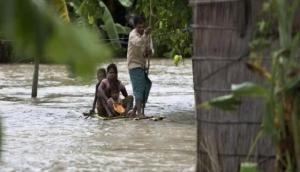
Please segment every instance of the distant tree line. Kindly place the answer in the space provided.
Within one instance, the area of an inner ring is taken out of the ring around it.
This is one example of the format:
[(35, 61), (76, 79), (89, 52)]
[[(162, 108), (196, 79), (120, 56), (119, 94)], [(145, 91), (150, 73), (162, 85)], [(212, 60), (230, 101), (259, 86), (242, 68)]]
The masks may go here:
[[(191, 57), (192, 48), (191, 43), (192, 43), (190, 26), (191, 16), (191, 10), (188, 5), (188, 1), (176, 0), (169, 1), (147, 0), (95, 0), (53, 0), (53, 2), (65, 1), (67, 7), (67, 11), (70, 22), (86, 26), (88, 25), (98, 30), (100, 39), (113, 47), (114, 57), (125, 57), (126, 55), (127, 41), (128, 35), (132, 27), (132, 20), (134, 15), (144, 15), (153, 29), (152, 36), (155, 49), (155, 57), (172, 57), (176, 54), (180, 54), (184, 57)], [(34, 59), (30, 57), (17, 57), (12, 49), (10, 40), (4, 40), (0, 33), (0, 63), (11, 62), (30, 62)], [(41, 58), (40, 61), (46, 63), (50, 61), (45, 58)], [(59, 11), (59, 13), (64, 13), (63, 11)], [(180, 11), (180, 13), (174, 12), (175, 11)]]

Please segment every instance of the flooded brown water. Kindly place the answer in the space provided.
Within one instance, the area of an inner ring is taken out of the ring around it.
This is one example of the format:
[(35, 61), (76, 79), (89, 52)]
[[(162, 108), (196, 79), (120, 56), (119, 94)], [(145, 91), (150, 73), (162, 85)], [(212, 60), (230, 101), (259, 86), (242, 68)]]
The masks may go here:
[[(153, 82), (148, 104), (145, 110), (146, 115), (166, 116), (166, 120), (155, 122), (157, 121), (143, 120), (137, 121), (121, 119), (117, 120), (104, 121), (97, 119), (84, 119), (82, 113), (90, 110), (93, 100), (96, 78), (94, 83), (82, 84), (71, 78), (65, 67), (58, 65), (41, 65), (39, 81), (38, 98), (30, 99), (31, 91), (33, 64), (0, 65), (0, 112), (4, 129), (4, 139), (0, 171), (54, 171), (94, 171), (121, 172), (125, 171), (132, 172), (186, 172), (195, 171), (196, 149), (196, 130), (194, 110), (194, 97), (192, 75), (192, 65), (190, 60), (185, 60), (184, 64), (175, 67), (170, 60), (153, 60), (151, 64), (150, 77)], [(116, 62), (119, 70), (119, 78), (125, 85), (129, 94), (133, 94), (126, 65), (124, 59)]]

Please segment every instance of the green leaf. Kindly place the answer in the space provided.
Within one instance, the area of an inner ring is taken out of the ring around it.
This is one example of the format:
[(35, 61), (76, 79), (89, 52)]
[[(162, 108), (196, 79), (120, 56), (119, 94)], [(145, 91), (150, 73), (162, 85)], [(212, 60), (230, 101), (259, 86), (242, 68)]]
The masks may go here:
[(285, 90), (283, 91), (291, 94), (292, 92), (292, 94), (299, 91), (300, 85), (300, 76), (298, 76), (294, 77), (295, 78), (289, 80), (285, 85), (283, 90)]
[(59, 63), (68, 64), (73, 73), (83, 77), (94, 76), (93, 73), (98, 64), (102, 62), (110, 56), (110, 50), (101, 43), (96, 32), (82, 28), (77, 27), (71, 24), (63, 22), (55, 15), (55, 10), (51, 11), (51, 6), (43, 5), (37, 5), (31, 1), (15, 0), (5, 1), (7, 0), (0, 0), (0, 30), (3, 31), (5, 38), (8, 39), (13, 40), (14, 50), (15, 50), (29, 57), (40, 57), (38, 58), (46, 57)]
[(104, 11), (101, 17), (104, 23), (104, 25), (103, 27), (106, 32), (107, 30), (107, 33), (110, 39), (111, 39), (111, 43), (114, 48), (117, 49), (121, 48), (121, 45), (119, 41), (119, 36), (116, 28), (115, 25), (113, 18), (109, 10), (105, 4), (101, 1), (99, 1), (99, 5), (104, 8)]
[(110, 40), (112, 47), (116, 50), (120, 49), (121, 45), (119, 40), (118, 29), (117, 27), (109, 10), (105, 4), (100, 0), (84, 0), (77, 11), (80, 16), (83, 16), (88, 19), (89, 22), (95, 26), (96, 22), (98, 19), (102, 20), (103, 24), (101, 27), (106, 33)]
[[(297, 52), (299, 48), (300, 44), (300, 32), (297, 32), (293, 39), (291, 49), (291, 56), (293, 57), (297, 57)], [(295, 60), (294, 58), (293, 60)]]
[(14, 0), (8, 1), (0, 0), (0, 30), (2, 30), (6, 39), (14, 40), (13, 43), (17, 51), (21, 51), (32, 57), (40, 56), (40, 55), (44, 50), (44, 46), (48, 39), (53, 33), (53, 23), (52, 23), (54, 15), (50, 13), (45, 4), (42, 3), (36, 4), (31, 1), (26, 1)]
[(243, 96), (260, 97), (267, 97), (268, 93), (268, 91), (264, 88), (254, 83), (250, 82), (244, 82), (246, 83), (238, 84), (233, 84), (231, 88), (234, 95), (234, 96), (239, 97)]
[(265, 134), (270, 136), (274, 136), (275, 133), (276, 135), (277, 129), (275, 127), (274, 123), (275, 115), (277, 112), (278, 114), (282, 113), (282, 109), (279, 104), (276, 103), (275, 100), (274, 100), (271, 99), (266, 102), (266, 109), (265, 113), (263, 117), (262, 125), (262, 129)]
[(94, 70), (97, 64), (105, 61), (110, 55), (110, 49), (102, 44), (99, 39), (97, 33), (83, 28), (78, 28), (74, 26), (69, 25), (65, 26), (61, 26), (56, 29), (53, 35), (49, 41), (47, 45), (46, 54), (53, 59), (58, 62), (66, 64), (69, 64), (71, 71), (76, 75), (80, 75), (83, 79), (93, 75)]
[(67, 0), (68, 5), (69, 5), (75, 9), (76, 10), (78, 10), (81, 4), (82, 4), (81, 0)]
[(89, 16), (93, 16), (94, 19), (100, 19), (102, 15), (104, 12), (105, 8), (99, 5), (99, 1), (101, 0), (85, 0), (80, 4), (79, 8), (77, 5), (75, 6), (77, 14), (80, 16), (84, 17), (88, 19)]
[(129, 34), (131, 30), (132, 29), (126, 26), (122, 26), (121, 24), (117, 23), (115, 23), (115, 27), (117, 31), (118, 34)]
[[(191, 57), (191, 51), (185, 51), (186, 47), (191, 47), (192, 41), (192, 32), (189, 26), (189, 21), (191, 21), (192, 15), (192, 9), (188, 6), (188, 1), (182, 0), (163, 1), (151, 0), (152, 5), (150, 10), (150, 0), (140, 0), (142, 1), (137, 1), (136, 8), (140, 13), (147, 17), (147, 22), (151, 24), (152, 29), (153, 43), (156, 48), (155, 55), (160, 57), (165, 56), (172, 58), (174, 54), (180, 54), (184, 57)], [(165, 52), (173, 51), (174, 48), (174, 53), (165, 54)], [(160, 39), (154, 39), (158, 37)], [(180, 12), (175, 13), (179, 10)], [(151, 17), (151, 22), (149, 21)], [(187, 52), (187, 54), (184, 53)]]
[(229, 94), (231, 95), (227, 95), (215, 98), (211, 100), (204, 102), (199, 106), (207, 110), (211, 109), (213, 107), (218, 108), (222, 110), (226, 110), (231, 111), (236, 109), (238, 105), (240, 105), (241, 102), (235, 97), (233, 96), (235, 95)]
[(182, 62), (182, 55), (178, 55), (178, 54), (173, 57), (173, 62), (175, 66), (178, 66), (179, 62)]
[(94, 16), (92, 16), (88, 15), (88, 23), (92, 25), (95, 24)]
[(65, 0), (53, 0), (53, 2), (58, 12), (58, 13), (62, 19), (66, 22), (70, 22), (70, 19), (68, 11)]
[(240, 172), (260, 172), (259, 168), (258, 167), (257, 163), (249, 162), (245, 162), (241, 163), (241, 165)]
[(132, 6), (133, 5), (133, 1), (135, 0), (119, 0), (119, 1), (123, 6), (128, 8)]

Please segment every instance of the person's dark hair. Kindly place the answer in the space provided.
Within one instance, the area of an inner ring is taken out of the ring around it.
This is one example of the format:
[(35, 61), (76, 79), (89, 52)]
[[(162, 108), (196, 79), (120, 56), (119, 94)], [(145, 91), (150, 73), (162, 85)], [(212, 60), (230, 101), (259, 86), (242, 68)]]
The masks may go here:
[(136, 15), (138, 16), (134, 16), (133, 23), (135, 28), (138, 24), (144, 24), (145, 22), (145, 18), (142, 16)]
[[(110, 94), (111, 96), (111, 91), (112, 89), (116, 89), (119, 90), (119, 84), (121, 83), (118, 79), (116, 80), (115, 80), (110, 83), (110, 88), (111, 86), (110, 91), (109, 95)], [(116, 74), (118, 78), (118, 73), (117, 66), (113, 63), (112, 63), (107, 66), (107, 71), (108, 73), (110, 69), (113, 69), (116, 73)]]
[(113, 63), (112, 63), (108, 65), (107, 68), (107, 72), (111, 69), (113, 69), (116, 73), (117, 75), (118, 73), (117, 66)]
[(104, 75), (105, 76), (106, 76), (106, 72), (105, 68), (99, 68), (97, 71), (97, 76), (99, 73), (103, 73)]

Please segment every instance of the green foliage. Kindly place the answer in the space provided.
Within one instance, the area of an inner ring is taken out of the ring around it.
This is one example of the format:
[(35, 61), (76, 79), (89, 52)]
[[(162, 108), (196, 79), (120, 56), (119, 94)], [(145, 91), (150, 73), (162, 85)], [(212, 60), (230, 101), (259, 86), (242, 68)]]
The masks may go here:
[(175, 66), (178, 66), (179, 63), (183, 61), (181, 60), (183, 60), (181, 55), (175, 55), (173, 58), (173, 62)]
[(2, 30), (6, 39), (11, 39), (17, 52), (20, 52), (30, 57), (46, 57), (61, 63), (65, 63), (70, 65), (70, 69), (77, 75), (84, 77), (93, 75), (95, 67), (109, 57), (109, 49), (101, 44), (96, 33), (90, 30), (76, 27), (76, 26), (61, 21), (56, 14), (51, 6), (46, 3), (34, 3), (35, 1), (12, 0), (8, 1), (4, 0), (0, 0), (0, 30)]
[(60, 14), (60, 18), (61, 18), (66, 22), (70, 22), (69, 14), (66, 4), (65, 0), (53, 0), (54, 2), (54, 4), (57, 10), (57, 13)]
[(241, 164), (240, 172), (260, 172), (260, 169), (259, 171), (257, 163), (247, 162), (245, 162)]
[(131, 28), (124, 26), (123, 26), (120, 24), (119, 23), (115, 23), (115, 27), (117, 31), (118, 34), (125, 34), (123, 35), (130, 33), (131, 29)]
[(102, 2), (99, 2), (100, 7), (104, 8), (104, 11), (101, 17), (101, 18), (104, 22), (104, 24), (103, 28), (107, 33), (110, 39), (112, 39), (111, 42), (113, 46), (113, 47), (118, 49), (122, 47), (121, 46), (119, 40), (119, 36), (113, 20), (112, 16), (109, 11), (105, 4), (101, 1)]
[[(110, 42), (115, 51), (117, 51), (121, 49), (121, 45), (119, 39), (119, 34), (124, 34), (124, 33), (128, 34), (130, 31), (128, 28), (114, 22), (113, 18), (109, 10), (102, 0), (83, 0), (83, 2), (78, 5), (79, 4), (75, 5), (72, 6), (76, 8), (78, 16), (84, 17), (89, 24), (94, 26), (94, 27), (98, 28), (97, 23), (100, 20), (102, 24), (100, 26), (107, 35), (110, 40)], [(128, 0), (126, 1), (122, 1), (123, 5), (127, 6), (131, 6), (132, 2)], [(75, 2), (72, 3), (75, 4)]]
[[(100, 41), (96, 34), (90, 34), (89, 30), (84, 28), (78, 29), (75, 27), (70, 27), (66, 28), (62, 27), (59, 27), (49, 41), (47, 45), (46, 54), (57, 62), (70, 64), (70, 68), (74, 74), (83, 76), (85, 78), (92, 76), (94, 71), (95, 67), (100, 62), (104, 62), (110, 55), (109, 49), (102, 43)], [(79, 36), (73, 36), (77, 34)]]
[(128, 8), (132, 6), (134, 1), (135, 0), (119, 0), (119, 1), (123, 6)]
[[(191, 44), (192, 39), (190, 34), (189, 28), (191, 17), (191, 10), (188, 5), (188, 1), (178, 0), (163, 1), (161, 0), (140, 0), (137, 4), (136, 13), (140, 14), (144, 14), (149, 22), (149, 24), (152, 28), (152, 33), (153, 41), (156, 52), (156, 56), (166, 56), (172, 58), (175, 54), (179, 54), (185, 57), (190, 56), (192, 51)], [(149, 5), (151, 1), (151, 6)]]
[[(202, 103), (208, 108), (214, 107), (226, 110), (232, 110), (236, 100), (241, 97), (260, 97), (266, 102), (265, 115), (263, 116), (262, 129), (259, 133), (272, 139), (276, 147), (276, 163), (277, 171), (300, 171), (300, 129), (299, 125), (300, 121), (300, 110), (299, 106), (300, 100), (300, 71), (299, 58), (300, 32), (295, 34), (292, 29), (295, 19), (294, 17), (297, 10), (299, 10), (300, 1), (268, 0), (263, 5), (264, 10), (271, 19), (262, 21), (257, 24), (257, 29), (254, 35), (254, 39), (250, 45), (252, 50), (251, 55), (250, 62), (247, 63), (247, 67), (256, 74), (262, 77), (267, 81), (268, 85), (259, 86), (247, 82), (236, 86), (232, 86), (232, 92), (229, 96), (224, 96)], [(262, 62), (268, 51), (271, 51), (272, 63), (272, 67), (270, 72), (264, 67)], [(275, 30), (275, 33), (278, 33), (279, 47), (275, 47), (271, 46), (270, 40), (274, 32), (274, 24), (278, 25), (278, 30)], [(255, 171), (254, 167), (243, 164), (242, 171)], [(219, 100), (218, 104), (214, 104), (215, 100)], [(227, 106), (230, 108), (223, 108)]]
[(237, 106), (240, 105), (241, 102), (232, 94), (228, 95), (227, 95), (215, 98), (211, 100), (205, 102), (200, 105), (200, 107), (206, 109), (206, 110), (210, 110), (213, 107), (218, 108), (222, 110), (227, 110), (229, 111), (236, 110)]
[(300, 76), (295, 76), (297, 77), (294, 77), (290, 79), (288, 79), (288, 80), (285, 86), (284, 85), (283, 91), (289, 94), (295, 94), (295, 90), (296, 92), (300, 87)]
[(241, 97), (245, 96), (252, 97), (267, 97), (268, 93), (267, 89), (264, 88), (254, 83), (250, 82), (243, 82), (245, 83), (237, 84), (233, 84), (231, 88), (232, 92), (233, 93), (235, 97)]
[(227, 95), (215, 98), (208, 101), (204, 102), (199, 106), (208, 110), (214, 107), (224, 110), (233, 111), (231, 110), (236, 110), (237, 108), (241, 103), (240, 98), (245, 96), (256, 97), (267, 97), (267, 95), (268, 91), (264, 88), (256, 84), (249, 82), (244, 82), (246, 83), (238, 84), (233, 84), (231, 88), (231, 90), (232, 94)]

